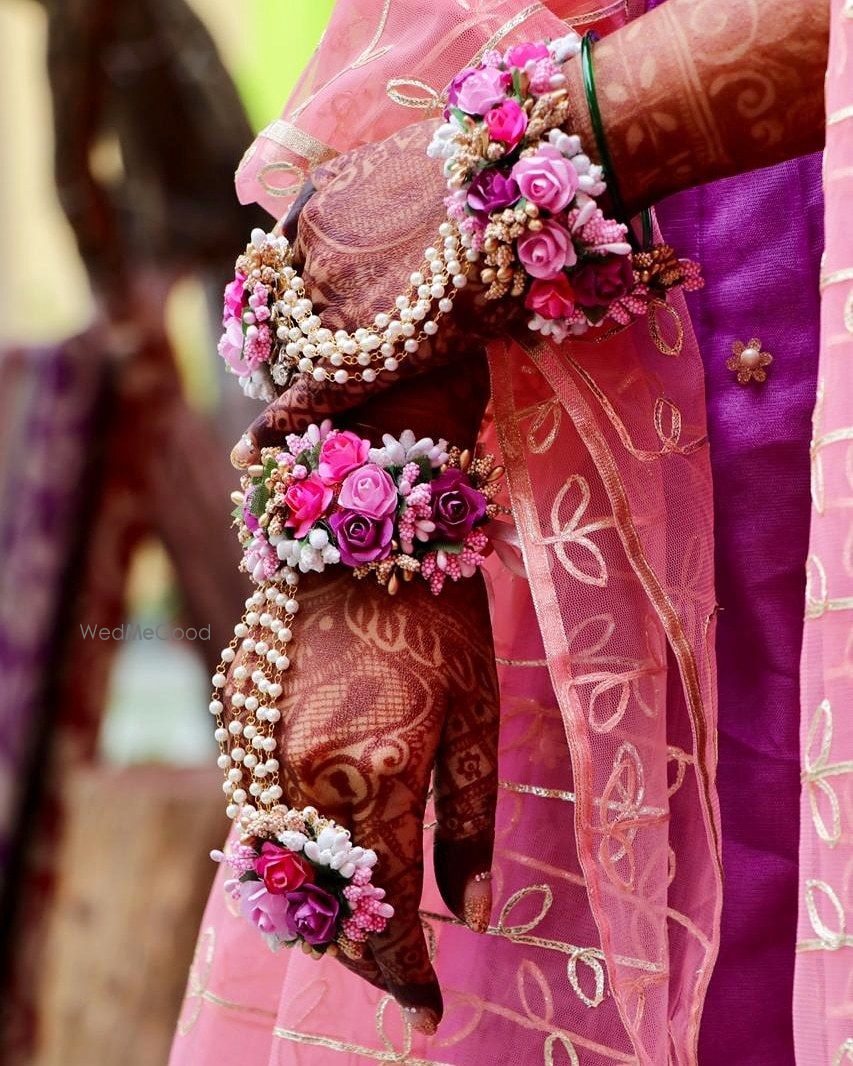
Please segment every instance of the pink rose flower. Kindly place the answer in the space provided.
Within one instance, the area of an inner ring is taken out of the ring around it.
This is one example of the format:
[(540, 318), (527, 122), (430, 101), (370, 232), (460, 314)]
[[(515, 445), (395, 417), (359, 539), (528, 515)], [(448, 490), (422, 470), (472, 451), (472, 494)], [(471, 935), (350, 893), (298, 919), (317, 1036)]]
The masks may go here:
[(296, 936), (289, 919), (290, 909), (286, 896), (270, 893), (262, 882), (256, 881), (238, 882), (238, 889), (240, 896), (240, 907), (244, 917), (262, 933), (269, 935), (276, 935), (288, 940), (294, 940)]
[(281, 895), (298, 889), (307, 883), (312, 883), (315, 879), (315, 873), (310, 864), (296, 853), (265, 840), (260, 854), (255, 863), (255, 870), (261, 878), (268, 892)]
[(507, 66), (520, 68), (524, 68), (529, 61), (537, 61), (548, 58), (550, 54), (546, 45), (542, 43), (524, 42), (511, 47), (506, 51), (504, 59)]
[(243, 358), (243, 332), (240, 318), (231, 318), (227, 323), (218, 344), (218, 353), (232, 370), (239, 375), (245, 375), (250, 371)]
[(366, 462), (370, 448), (370, 442), (349, 431), (332, 432), (323, 442), (319, 455), (319, 476), (325, 482), (331, 484), (340, 482), (349, 473)]
[(227, 285), (224, 291), (223, 318), (222, 326), (227, 326), (229, 319), (240, 318), (243, 310), (245, 276), (237, 272), (233, 281)]
[(573, 265), (576, 260), (576, 253), (568, 230), (553, 220), (548, 220), (543, 223), (541, 230), (535, 231), (528, 230), (517, 241), (517, 253), (520, 261), (528, 273), (536, 278), (556, 278), (564, 267)]
[(565, 274), (560, 273), (555, 279), (541, 280), (536, 280), (532, 284), (525, 300), (525, 306), (546, 319), (550, 320), (570, 317), (573, 313), (575, 308), (574, 292), (571, 284)]
[(492, 67), (485, 68), (468, 68), (456, 76), (451, 83), (448, 95), (449, 104), (471, 115), (483, 115), (506, 98), (506, 91), (511, 83), (511, 75)]
[(303, 480), (291, 484), (284, 496), (284, 501), (290, 512), (285, 524), (288, 528), (292, 528), (295, 540), (305, 536), (316, 521), (324, 515), (333, 497), (332, 489), (326, 486), (317, 474), (313, 473)]
[(348, 475), (344, 481), (339, 496), (340, 507), (377, 519), (384, 518), (392, 514), (398, 503), (398, 492), (393, 480), (387, 472), (376, 464), (368, 463)]
[(534, 155), (522, 157), (513, 167), (512, 174), (518, 184), (523, 196), (539, 207), (552, 213), (559, 213), (570, 203), (578, 187), (578, 174), (571, 162), (556, 149), (548, 145), (541, 147)]
[(484, 120), (492, 140), (502, 142), (512, 149), (520, 142), (528, 125), (528, 115), (516, 100), (507, 99), (486, 113)]

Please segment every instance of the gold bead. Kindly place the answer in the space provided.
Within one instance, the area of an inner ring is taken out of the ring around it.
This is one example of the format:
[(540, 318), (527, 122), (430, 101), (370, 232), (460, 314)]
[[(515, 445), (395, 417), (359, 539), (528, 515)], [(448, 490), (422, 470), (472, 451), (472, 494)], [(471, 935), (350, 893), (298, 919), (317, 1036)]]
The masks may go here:
[(530, 201), (527, 201), (524, 210), (527, 216), (531, 218), (537, 218), (539, 214), (539, 207), (535, 204)]
[(531, 218), (528, 224), (528, 229), (533, 232), (537, 232), (542, 230), (543, 224), (541, 220), (537, 218)]
[(264, 472), (264, 468), (263, 465), (258, 464), (254, 464), (249, 466), (247, 470), (248, 475), (253, 478), (262, 476)]
[[(481, 271), (480, 278), (483, 284), (491, 284), (495, 279), (496, 273), (493, 268), (486, 268)], [(235, 502), (240, 502), (239, 500), (235, 500)]]
[(236, 490), (230, 494), (230, 498), (232, 502), (236, 505), (243, 505), (245, 498), (243, 492)]

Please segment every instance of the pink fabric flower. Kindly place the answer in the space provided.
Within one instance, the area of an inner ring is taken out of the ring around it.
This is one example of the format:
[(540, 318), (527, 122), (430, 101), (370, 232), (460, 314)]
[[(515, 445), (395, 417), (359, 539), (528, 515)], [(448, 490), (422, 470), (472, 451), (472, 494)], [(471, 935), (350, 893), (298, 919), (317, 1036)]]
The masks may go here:
[(528, 116), (522, 107), (514, 99), (507, 99), (486, 113), (484, 120), (492, 140), (501, 142), (513, 149), (521, 140), (528, 125)]
[(546, 45), (542, 43), (524, 42), (508, 48), (504, 58), (506, 65), (523, 69), (529, 61), (538, 61), (549, 57), (550, 54)]
[(450, 106), (454, 106), (471, 115), (483, 115), (506, 98), (507, 89), (511, 83), (510, 75), (493, 67), (486, 68), (467, 68), (454, 77), (448, 92), (448, 101)]
[(244, 562), (246, 571), (256, 583), (261, 583), (270, 579), (275, 573), (279, 566), (277, 552), (263, 535), (257, 534), (244, 550)]
[(226, 286), (224, 292), (223, 317), (223, 327), (227, 326), (229, 319), (240, 318), (242, 313), (244, 296), (244, 284), (246, 279), (244, 275), (237, 273), (233, 281)]
[(570, 317), (575, 310), (574, 292), (571, 284), (565, 274), (560, 273), (555, 279), (537, 280), (532, 283), (525, 301), (525, 306), (545, 318), (550, 320)]
[(268, 892), (279, 895), (298, 889), (307, 883), (312, 883), (315, 879), (313, 867), (296, 853), (265, 840), (260, 854), (255, 863), (255, 870), (261, 878)]
[(553, 220), (546, 220), (539, 231), (526, 231), (517, 241), (517, 253), (520, 261), (528, 273), (536, 278), (556, 278), (564, 267), (572, 265), (576, 260), (576, 253), (568, 230)]
[(323, 442), (319, 455), (319, 476), (325, 482), (331, 484), (340, 482), (349, 473), (366, 462), (370, 448), (370, 442), (349, 431), (331, 433)]
[(556, 149), (547, 145), (538, 149), (535, 155), (522, 157), (513, 167), (512, 175), (517, 182), (523, 196), (539, 207), (552, 213), (559, 213), (570, 203), (578, 187), (578, 174), (571, 162)]
[(296, 934), (288, 924), (289, 906), (286, 896), (271, 894), (263, 883), (258, 881), (238, 882), (238, 889), (240, 896), (240, 908), (245, 918), (263, 933), (269, 935), (276, 935), (288, 940), (296, 939)]
[(312, 473), (309, 477), (291, 484), (284, 496), (284, 501), (290, 512), (285, 524), (288, 528), (292, 528), (295, 540), (304, 537), (315, 522), (324, 515), (333, 497), (332, 489), (326, 486), (316, 473)]
[(393, 518), (389, 516), (375, 519), (355, 511), (341, 510), (330, 517), (330, 524), (335, 535), (341, 561), (345, 566), (356, 567), (384, 559), (390, 554), (394, 525)]
[(235, 373), (244, 375), (249, 372), (248, 367), (243, 359), (243, 332), (240, 318), (231, 318), (227, 323), (218, 344), (218, 354)]
[(340, 507), (377, 519), (391, 515), (398, 505), (398, 492), (393, 480), (387, 472), (376, 464), (368, 463), (348, 475), (344, 481), (339, 496)]

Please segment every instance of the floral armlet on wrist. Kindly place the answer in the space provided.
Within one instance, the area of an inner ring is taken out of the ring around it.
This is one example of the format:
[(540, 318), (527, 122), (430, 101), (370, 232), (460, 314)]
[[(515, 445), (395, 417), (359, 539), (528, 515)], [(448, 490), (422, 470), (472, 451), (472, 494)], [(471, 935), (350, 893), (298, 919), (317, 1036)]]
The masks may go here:
[[(436, 596), (447, 582), (472, 577), (483, 564), (490, 546), (489, 522), (505, 509), (495, 502), (503, 473), (490, 456), (475, 458), (442, 440), (418, 439), (408, 430), (398, 439), (385, 435), (379, 448), (352, 432), (335, 430), (329, 421), (288, 437), (284, 447), (262, 449), (261, 462), (247, 470), (234, 497), (234, 517), (243, 551), (243, 567), (259, 588), (246, 600), (246, 610), (214, 676), (210, 711), (214, 715), (228, 816), (241, 825), (241, 842), (214, 857), (229, 863), (235, 875), (227, 884), (243, 912), (275, 948), (302, 942), (308, 951), (340, 950), (356, 958), (368, 933), (381, 932), (393, 911), (371, 879), (376, 854), (351, 845), (348, 832), (308, 808), (300, 812), (283, 808), (275, 734), (284, 675), (290, 669), (300, 574), (345, 566), (358, 578), (372, 578), (395, 595), (405, 582), (424, 581)], [(225, 698), (226, 672), (240, 649), (241, 661), (231, 671), (232, 692)]]
[(597, 203), (607, 187), (601, 167), (591, 162), (578, 136), (565, 131), (572, 114), (560, 64), (581, 51), (581, 37), (572, 32), (555, 42), (517, 44), (505, 52), (487, 51), (478, 66), (464, 69), (451, 82), (444, 124), (437, 127), (426, 154), (442, 161), (448, 185), (448, 219), (410, 277), (408, 288), (369, 324), (351, 331), (327, 329), (314, 309), (286, 238), (257, 230), (236, 265), (235, 278), (226, 289), (220, 354), (247, 394), (268, 401), (300, 375), (343, 386), (352, 379), (370, 384), (381, 374), (391, 374), (440, 328), (441, 318), (452, 311), (456, 295), (471, 279), (485, 285), (487, 299), (522, 298), (531, 315), (527, 325), (558, 342), (594, 330), (627, 325), (674, 288), (695, 289), (703, 285), (698, 266), (663, 243), (634, 251), (628, 225), (604, 215)]

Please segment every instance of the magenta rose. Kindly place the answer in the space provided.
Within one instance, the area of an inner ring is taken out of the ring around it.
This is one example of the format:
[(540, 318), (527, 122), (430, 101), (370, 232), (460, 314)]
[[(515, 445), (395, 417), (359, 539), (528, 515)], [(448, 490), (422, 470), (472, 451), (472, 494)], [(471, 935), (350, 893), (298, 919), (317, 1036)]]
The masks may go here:
[(526, 156), (519, 160), (513, 168), (512, 175), (517, 182), (523, 196), (539, 207), (552, 213), (559, 213), (570, 203), (578, 187), (578, 174), (571, 162), (556, 149), (547, 145), (539, 148), (534, 155)]
[(519, 189), (517, 183), (510, 177), (493, 168), (486, 168), (479, 173), (470, 185), (467, 195), (467, 204), (478, 214), (487, 215), (494, 211), (510, 206), (519, 199)]
[(486, 498), (472, 486), (466, 474), (458, 469), (451, 468), (445, 471), (430, 484), (431, 496), (432, 519), (435, 524), (435, 536), (455, 543), (462, 542), (475, 524), (484, 519), (487, 503)]
[(555, 279), (537, 280), (532, 283), (525, 300), (525, 306), (545, 318), (550, 320), (570, 317), (575, 310), (574, 292), (571, 284), (565, 274), (560, 273)]
[(350, 473), (343, 482), (339, 496), (339, 503), (342, 508), (355, 511), (372, 518), (384, 518), (396, 509), (398, 502), (398, 492), (393, 480), (387, 472), (376, 464), (368, 463)]
[(261, 854), (255, 862), (255, 870), (261, 878), (269, 893), (281, 895), (298, 889), (307, 883), (312, 883), (315, 879), (313, 867), (300, 855), (267, 841), (263, 844)]
[(513, 149), (521, 141), (528, 124), (528, 115), (516, 100), (508, 99), (486, 113), (484, 120), (489, 132), (491, 140), (501, 142)]
[(295, 540), (305, 536), (311, 527), (325, 512), (331, 502), (333, 495), (332, 491), (315, 472), (304, 479), (292, 483), (285, 494), (284, 501), (290, 513), (284, 525), (292, 529)]
[(295, 938), (289, 924), (290, 907), (286, 896), (269, 893), (263, 882), (255, 881), (239, 882), (240, 904), (241, 910), (246, 919), (264, 934), (281, 936), (289, 941)]
[(448, 103), (471, 115), (483, 115), (506, 98), (506, 91), (511, 83), (511, 75), (493, 67), (481, 68), (466, 68), (454, 77), (448, 90)]
[(370, 448), (370, 442), (349, 431), (332, 432), (322, 443), (319, 455), (319, 476), (325, 482), (331, 484), (340, 482), (349, 473), (366, 462)]
[(576, 254), (568, 229), (553, 220), (546, 220), (539, 231), (527, 230), (517, 241), (517, 250), (518, 258), (529, 274), (536, 278), (556, 278), (564, 267), (573, 265), (576, 260)]
[(223, 318), (222, 326), (227, 326), (229, 319), (235, 318), (240, 319), (242, 314), (244, 295), (244, 284), (246, 279), (244, 275), (237, 273), (233, 281), (228, 284), (224, 291)]
[(338, 901), (333, 895), (314, 884), (305, 884), (299, 889), (286, 895), (287, 907), (285, 919), (287, 928), (292, 935), (301, 937), (308, 943), (315, 946), (329, 943), (334, 939), (340, 907)]
[(537, 62), (550, 56), (547, 46), (543, 43), (526, 42), (509, 47), (504, 58), (506, 65), (523, 69), (530, 60)]
[(572, 280), (576, 301), (581, 307), (599, 307), (606, 306), (625, 295), (632, 289), (634, 282), (631, 255), (611, 255), (603, 258), (592, 258), (584, 261), (573, 274)]
[(393, 518), (389, 516), (377, 519), (356, 511), (342, 510), (330, 517), (330, 524), (335, 535), (341, 560), (344, 565), (356, 567), (386, 558), (390, 552), (394, 526)]

